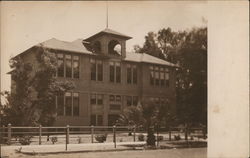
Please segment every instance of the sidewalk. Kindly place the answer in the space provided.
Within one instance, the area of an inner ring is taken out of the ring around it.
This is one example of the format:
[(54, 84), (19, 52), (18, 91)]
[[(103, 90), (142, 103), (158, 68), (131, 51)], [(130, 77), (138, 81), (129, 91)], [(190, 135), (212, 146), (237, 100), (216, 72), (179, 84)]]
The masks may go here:
[(116, 148), (114, 147), (114, 143), (91, 143), (85, 144), (68, 144), (67, 147), (67, 152), (66, 149), (66, 144), (43, 145), (37, 145), (17, 146), (2, 146), (2, 156), (6, 156), (19, 150), (21, 152), (19, 153), (28, 154), (48, 154), (67, 153), (86, 152), (96, 152), (113, 151), (132, 150), (140, 150), (143, 148), (137, 146), (143, 145), (146, 143), (144, 142), (119, 142), (116, 144)]

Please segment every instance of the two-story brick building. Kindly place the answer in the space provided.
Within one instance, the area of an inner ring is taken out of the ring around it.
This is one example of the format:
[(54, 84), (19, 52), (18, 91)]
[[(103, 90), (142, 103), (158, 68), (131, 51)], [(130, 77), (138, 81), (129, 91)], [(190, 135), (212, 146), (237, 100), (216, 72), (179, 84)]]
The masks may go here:
[(31, 62), (35, 68), (37, 64), (35, 56), (36, 50), (41, 46), (55, 52), (58, 60), (57, 79), (62, 80), (70, 80), (74, 82), (76, 86), (74, 90), (68, 92), (61, 96), (56, 96), (56, 102), (57, 116), (55, 125), (112, 125), (124, 108), (131, 106), (136, 106), (144, 100), (152, 100), (159, 104), (163, 104), (169, 101), (171, 112), (175, 112), (175, 102), (176, 97), (175, 86), (175, 69), (176, 65), (144, 53), (140, 54), (136, 53), (130, 53), (126, 51), (126, 42), (130, 37), (106, 28), (106, 29), (86, 39), (79, 39), (72, 42), (61, 41), (53, 38), (32, 47), (19, 55), (26, 62)]

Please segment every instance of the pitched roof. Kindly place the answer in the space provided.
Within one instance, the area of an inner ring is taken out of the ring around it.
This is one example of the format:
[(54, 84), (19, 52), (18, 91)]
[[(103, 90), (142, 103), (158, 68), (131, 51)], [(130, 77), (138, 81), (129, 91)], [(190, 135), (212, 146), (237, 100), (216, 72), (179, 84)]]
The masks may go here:
[(103, 34), (107, 34), (119, 36), (124, 38), (127, 39), (127, 40), (133, 38), (131, 37), (126, 35), (110, 29), (109, 28), (105, 28), (105, 29), (97, 33), (92, 36), (87, 38), (86, 40), (85, 38), (85, 41), (89, 41), (93, 38), (99, 36)]
[(124, 60), (128, 61), (137, 62), (149, 63), (153, 64), (168, 65), (166, 66), (178, 67), (178, 65), (174, 64), (169, 62), (156, 57), (150, 55), (145, 53), (128, 53), (127, 51), (126, 56), (126, 58)]
[[(53, 49), (66, 51), (78, 53), (82, 54), (97, 55), (88, 50), (87, 49), (83, 44), (84, 40), (82, 39), (78, 39), (71, 42), (63, 41), (53, 38), (38, 44), (36, 46), (40, 47), (43, 46), (43, 47)], [(175, 67), (178, 67), (178, 65), (174, 64), (158, 58), (145, 53), (136, 53), (126, 52), (126, 56), (125, 59), (122, 60), (126, 61), (137, 62), (146, 63), (157, 64)], [(20, 55), (23, 53), (19, 54)], [(25, 52), (27, 52), (26, 50)]]
[(88, 51), (84, 46), (81, 39), (76, 40), (72, 42), (68, 42), (59, 40), (54, 38), (53, 38), (51, 39), (50, 39), (41, 43), (40, 43), (35, 46), (42, 46), (48, 48), (60, 50), (75, 52), (79, 53), (88, 54), (92, 54), (92, 52)]

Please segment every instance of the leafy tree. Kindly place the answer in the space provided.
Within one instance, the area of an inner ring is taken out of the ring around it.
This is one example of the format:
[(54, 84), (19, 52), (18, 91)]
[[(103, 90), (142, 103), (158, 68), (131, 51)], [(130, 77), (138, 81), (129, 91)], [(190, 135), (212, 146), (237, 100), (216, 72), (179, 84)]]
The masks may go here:
[(37, 62), (36, 66), (26, 62), (21, 58), (19, 56), (11, 59), (10, 62), (10, 66), (13, 70), (11, 74), (14, 85), (13, 89), (11, 93), (7, 92), (5, 94), (6, 100), (6, 104), (2, 106), (3, 115), (3, 119), (5, 124), (10, 123), (14, 125), (29, 126), (40, 124), (45, 125), (51, 125), (53, 124), (56, 112), (55, 105), (55, 96), (60, 93), (63, 93), (74, 88), (74, 84), (71, 82), (64, 82), (56, 80), (55, 76), (57, 65), (57, 60), (54, 53), (51, 52), (41, 46), (36, 52), (36, 56)]
[(119, 122), (123, 124), (124, 125), (131, 125), (142, 126), (146, 129), (147, 133), (147, 145), (155, 145), (154, 127), (157, 125), (159, 125), (162, 123), (161, 120), (168, 120), (171, 118), (169, 113), (167, 112), (168, 108), (167, 109), (168, 105), (167, 104), (163, 105), (158, 105), (154, 102), (146, 100), (142, 102), (142, 106), (141, 104), (136, 105), (138, 106), (133, 106), (126, 108), (122, 114), (120, 116)]
[(140, 53), (146, 53), (173, 63), (178, 63), (180, 67), (177, 70), (177, 80), (176, 84), (177, 100), (177, 118), (179, 121), (179, 123), (190, 124), (197, 124), (201, 123), (205, 125), (207, 124), (207, 82), (207, 27), (201, 27), (199, 28), (194, 28), (188, 31), (172, 31), (171, 28), (166, 28), (160, 29), (157, 33), (149, 32), (145, 37), (145, 41), (143, 46), (135, 46), (135, 52)]

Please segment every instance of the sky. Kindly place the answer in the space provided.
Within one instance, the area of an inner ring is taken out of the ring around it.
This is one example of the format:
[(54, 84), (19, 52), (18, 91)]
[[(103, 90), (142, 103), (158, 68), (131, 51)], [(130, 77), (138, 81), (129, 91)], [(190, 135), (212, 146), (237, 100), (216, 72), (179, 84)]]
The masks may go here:
[[(54, 38), (65, 41), (72, 41), (81, 38), (86, 38), (106, 28), (106, 12), (107, 1), (94, 1), (90, 2), (82, 1), (55, 1), (57, 2), (43, 1), (37, 2), (31, 1), (21, 2), (23, 1), (12, 2), (5, 1), (1, 3), (1, 41), (1, 90), (10, 90), (10, 76), (5, 73), (10, 71), (8, 60), (12, 57), (41, 42)], [(133, 37), (132, 39), (127, 41), (127, 51), (132, 51), (134, 45), (143, 45), (145, 35), (150, 31), (154, 31), (156, 32), (160, 29), (169, 27), (173, 30), (184, 30), (205, 25), (201, 18), (207, 19), (206, 10), (206, 2), (192, 1), (180, 1), (176, 2), (172, 1), (110, 1), (108, 4), (108, 22), (109, 28), (127, 35)]]

